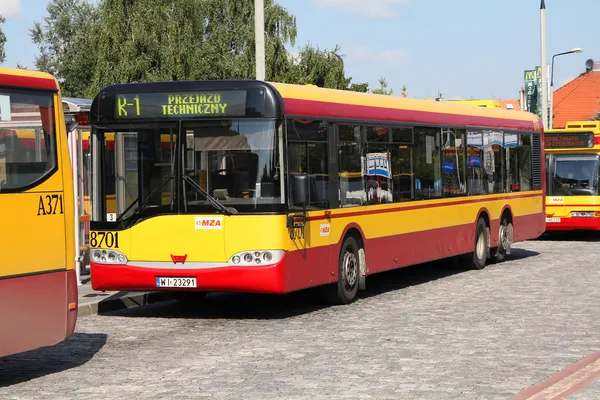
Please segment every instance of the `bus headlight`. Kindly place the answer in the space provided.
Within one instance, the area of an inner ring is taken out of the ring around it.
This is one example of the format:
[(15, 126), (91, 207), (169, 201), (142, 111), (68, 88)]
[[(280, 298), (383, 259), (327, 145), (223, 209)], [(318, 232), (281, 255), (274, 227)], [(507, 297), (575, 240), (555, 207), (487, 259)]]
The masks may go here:
[(98, 249), (91, 249), (90, 252), (91, 252), (90, 257), (93, 262), (100, 264), (127, 264), (128, 261), (126, 256), (122, 253), (118, 251), (114, 250)]
[(251, 266), (270, 265), (278, 263), (282, 259), (285, 252), (282, 250), (255, 250), (251, 251), (247, 251), (234, 254), (228, 261), (229, 265), (244, 266)]

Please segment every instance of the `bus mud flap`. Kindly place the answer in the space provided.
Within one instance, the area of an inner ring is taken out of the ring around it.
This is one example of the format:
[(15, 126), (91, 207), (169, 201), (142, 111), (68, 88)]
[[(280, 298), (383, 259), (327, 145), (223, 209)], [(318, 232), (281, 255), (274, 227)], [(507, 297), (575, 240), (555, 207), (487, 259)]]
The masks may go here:
[(360, 248), (358, 252), (359, 254), (360, 273), (359, 282), (359, 290), (365, 290), (366, 288), (366, 273), (367, 269), (366, 264), (366, 257), (365, 252), (363, 248)]

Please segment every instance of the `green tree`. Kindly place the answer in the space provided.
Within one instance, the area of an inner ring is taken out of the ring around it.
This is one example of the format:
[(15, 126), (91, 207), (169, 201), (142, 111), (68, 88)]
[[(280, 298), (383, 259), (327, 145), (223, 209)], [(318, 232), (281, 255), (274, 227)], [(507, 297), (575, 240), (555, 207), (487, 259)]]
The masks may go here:
[[(43, 23), (36, 22), (30, 33), (40, 52), (35, 66), (58, 77), (65, 95), (79, 97), (92, 97), (105, 86), (116, 83), (179, 80), (214, 79), (252, 79), (255, 75), (254, 3), (250, 0), (100, 0), (96, 5), (90, 0), (50, 0), (47, 8), (48, 14)], [(306, 45), (298, 58), (293, 58), (285, 47), (295, 44), (297, 30), (295, 17), (274, 0), (265, 0), (265, 44), (267, 80), (301, 84), (310, 83), (320, 86), (367, 92), (368, 84), (351, 84), (351, 78), (345, 77), (343, 57), (337, 45), (334, 50), (323, 50)]]
[[(109, 84), (142, 81), (204, 79), (247, 79), (255, 77), (254, 14), (254, 3), (244, 0), (206, 0), (199, 2), (195, 0), (105, 0), (100, 6), (102, 18), (101, 29), (97, 54), (99, 61), (92, 84), (92, 90), (96, 91)], [(289, 73), (291, 65), (285, 45), (294, 45), (296, 34), (296, 20), (286, 9), (271, 0), (265, 0), (265, 31), (266, 79), (276, 80)]]
[(283, 82), (301, 84), (311, 84), (322, 87), (363, 92), (368, 92), (368, 83), (351, 83), (352, 78), (345, 75), (344, 60), (344, 55), (340, 53), (340, 48), (338, 44), (333, 50), (322, 50), (307, 43), (301, 50), (298, 56), (292, 59), (292, 66), (289, 70), (288, 74), (281, 77)]
[(37, 45), (40, 52), (35, 61), (35, 65), (37, 69), (53, 74), (61, 83), (61, 89), (64, 95), (69, 96), (82, 97), (89, 95), (88, 88), (94, 72), (97, 60), (95, 50), (97, 43), (98, 23), (100, 15), (97, 7), (87, 0), (49, 0), (47, 7), (47, 15), (42, 23), (36, 21), (30, 32), (33, 42)]
[(381, 77), (379, 80), (380, 87), (371, 91), (375, 94), (386, 95), (392, 95), (394, 90), (390, 89), (388, 91), (388, 84), (385, 78)]
[[(5, 50), (5, 44), (7, 40), (7, 38), (5, 34), (0, 27), (0, 64), (4, 62), (6, 57)], [(5, 23), (6, 19), (1, 15), (0, 16), (0, 25), (4, 23)]]
[(359, 92), (366, 93), (369, 91), (368, 83), (353, 83), (349, 86), (348, 90), (353, 91)]

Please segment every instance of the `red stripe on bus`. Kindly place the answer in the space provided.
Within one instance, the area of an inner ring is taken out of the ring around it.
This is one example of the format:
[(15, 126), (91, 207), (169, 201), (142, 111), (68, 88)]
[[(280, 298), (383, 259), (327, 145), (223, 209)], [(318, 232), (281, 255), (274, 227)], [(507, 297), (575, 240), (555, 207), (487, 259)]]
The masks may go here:
[[(521, 194), (512, 196), (504, 196), (495, 198), (462, 200), (461, 201), (445, 202), (422, 204), (412, 206), (388, 208), (383, 209), (359, 211), (346, 213), (332, 214), (328, 217), (324, 215), (320, 216), (312, 216), (307, 219), (311, 221), (316, 220), (340, 218), (386, 213), (415, 210), (419, 209), (461, 205), (479, 203), (486, 203), (492, 201), (510, 200), (515, 199), (533, 197), (542, 197), (542, 194), (536, 193), (529, 193), (525, 194)], [(411, 201), (420, 203), (426, 200), (415, 200)]]
[(414, 124), (431, 124), (486, 127), (498, 129), (514, 129), (530, 131), (535, 131), (533, 120), (517, 120), (491, 117), (463, 115), (414, 110), (408, 110), (346, 104), (323, 102), (299, 99), (284, 98), (286, 114), (328, 118), (340, 118), (358, 120), (374, 120), (396, 122), (402, 122)]
[(23, 87), (38, 89), (44, 89), (57, 91), (58, 89), (56, 82), (52, 79), (48, 79), (28, 76), (24, 76), (10, 75), (0, 73), (0, 85), (4, 86)]

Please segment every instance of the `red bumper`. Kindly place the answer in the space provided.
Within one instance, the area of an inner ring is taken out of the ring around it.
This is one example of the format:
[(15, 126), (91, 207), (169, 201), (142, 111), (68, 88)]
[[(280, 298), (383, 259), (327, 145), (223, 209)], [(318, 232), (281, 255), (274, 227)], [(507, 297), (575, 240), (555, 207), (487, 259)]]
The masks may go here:
[(600, 230), (600, 218), (561, 218), (561, 222), (546, 222), (546, 231), (561, 231), (584, 230), (596, 231)]
[[(135, 266), (135, 261), (127, 265), (110, 265), (91, 263), (91, 283), (94, 290), (152, 291), (179, 291), (183, 290), (252, 292), (265, 293), (284, 293), (290, 290), (286, 285), (283, 265), (285, 257), (278, 264), (258, 267), (224, 267), (197, 269), (159, 268), (151, 268)], [(194, 289), (176, 288), (156, 288), (156, 277), (195, 277), (198, 286)]]

